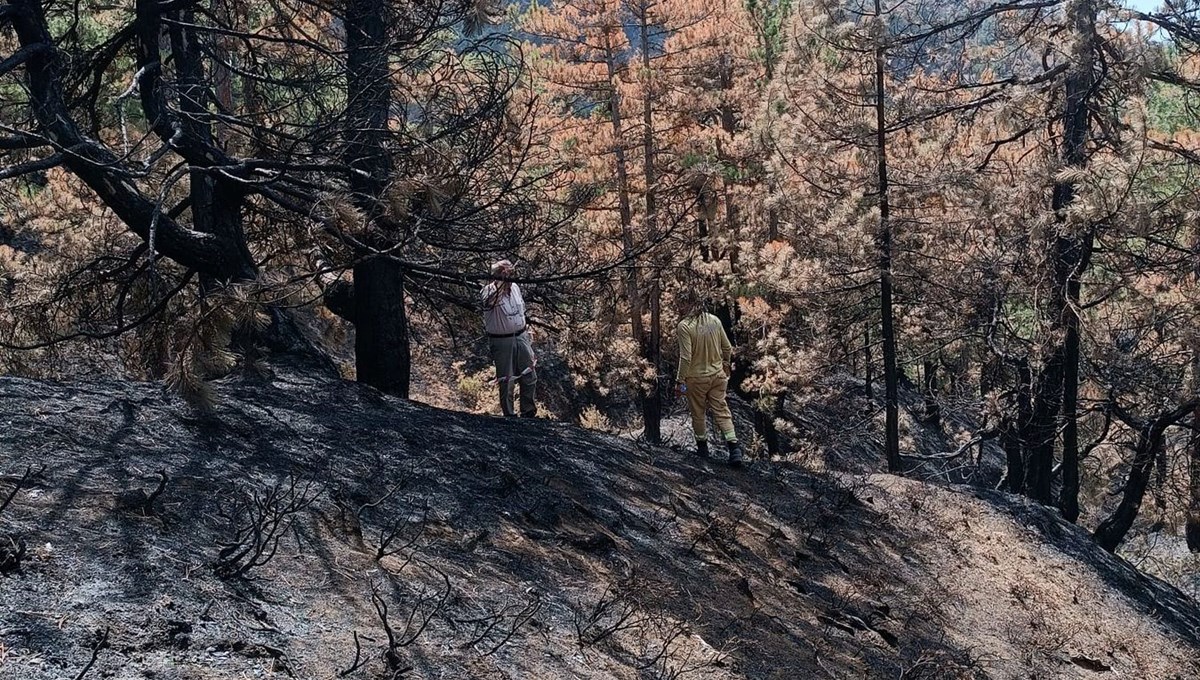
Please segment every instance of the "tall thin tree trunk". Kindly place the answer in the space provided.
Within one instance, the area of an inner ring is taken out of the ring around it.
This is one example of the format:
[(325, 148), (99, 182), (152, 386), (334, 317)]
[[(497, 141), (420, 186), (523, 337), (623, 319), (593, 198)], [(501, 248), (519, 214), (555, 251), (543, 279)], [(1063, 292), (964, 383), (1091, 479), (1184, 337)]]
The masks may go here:
[[(898, 385), (897, 346), (894, 323), (892, 276), (892, 227), (890, 217), (885, 106), (885, 47), (881, 38), (877, 36), (875, 45), (874, 104), (876, 119), (875, 137), (877, 181), (880, 221), (877, 243), (880, 286), (880, 308), (882, 335), (885, 391), (885, 454), (889, 470), (898, 473), (902, 468), (899, 447), (898, 422)], [(883, 18), (881, 0), (874, 0), (875, 16)]]
[[(647, 344), (643, 318), (643, 304), (639, 281), (637, 262), (635, 261), (636, 245), (633, 231), (628, 164), (624, 146), (624, 133), (621, 112), (621, 99), (617, 84), (617, 71), (614, 49), (610, 43), (606, 48), (606, 62), (609, 87), (609, 102), (616, 166), (619, 215), (621, 227), (623, 254), (630, 261), (625, 265), (626, 295), (629, 307), (631, 334), (636, 344), (643, 352)], [(638, 396), (643, 411), (643, 424), (647, 438), (658, 431), (658, 422), (647, 411), (651, 399), (645, 387), (639, 387)]]
[(648, 405), (643, 407), (643, 416), (646, 422), (645, 434), (648, 441), (661, 444), (661, 424), (663, 396), (666, 386), (659, 376), (662, 368), (661, 344), (662, 340), (661, 327), (661, 281), (656, 277), (650, 286), (650, 330), (646, 355), (654, 369), (655, 380), (652, 393), (648, 397), (646, 401)]
[(1001, 424), (1000, 441), (1006, 455), (1006, 477), (1008, 490), (1013, 493), (1022, 493), (1026, 487), (1027, 470), (1025, 464), (1025, 443), (1023, 439), (1028, 430), (1028, 424), (1032, 416), (1032, 372), (1027, 362), (1021, 362), (1016, 366), (1015, 415), (1008, 418)]
[[(1192, 429), (1189, 450), (1189, 488), (1187, 513), (1185, 525), (1185, 538), (1189, 550), (1194, 553), (1200, 552), (1200, 406), (1192, 413)], [(1192, 362), (1191, 389), (1193, 395), (1200, 395), (1200, 341), (1194, 341), (1192, 349)], [(1193, 278), (1200, 284), (1200, 230), (1198, 230), (1193, 241)], [(1200, 303), (1194, 311), (1200, 312)]]
[[(657, 220), (656, 152), (654, 141), (653, 93), (654, 81), (651, 69), (648, 7), (643, 3), (639, 18), (640, 44), (644, 83), (642, 119), (643, 133), (643, 179), (645, 183), (645, 233), (651, 241), (658, 239)], [(661, 443), (662, 385), (659, 375), (660, 365), (661, 327), (659, 315), (661, 295), (657, 271), (650, 290), (650, 325), (648, 337), (641, 338), (641, 347), (643, 358), (649, 361), (654, 369), (654, 387), (644, 396), (642, 406), (645, 438), (652, 443)], [(651, 260), (658, 265), (656, 257)]]
[[(1071, 522), (1077, 521), (1080, 512), (1078, 498), (1080, 486), (1077, 413), (1080, 357), (1081, 352), (1079, 308), (1081, 289), (1080, 279), (1089, 262), (1092, 248), (1091, 234), (1084, 237), (1063, 238), (1060, 234), (1055, 251), (1061, 257), (1055, 264), (1056, 274), (1054, 300), (1055, 311), (1065, 329), (1061, 353), (1062, 388), (1061, 415), (1063, 420), (1062, 479), (1058, 505), (1064, 517)], [(1064, 163), (1071, 167), (1084, 167), (1087, 161), (1086, 143), (1089, 135), (1088, 100), (1095, 83), (1094, 69), (1095, 53), (1094, 35), (1097, 10), (1095, 0), (1080, 0), (1067, 8), (1078, 48), (1066, 81), (1066, 109), (1064, 113)], [(1074, 199), (1074, 186), (1064, 181), (1055, 186), (1054, 209), (1059, 216)]]
[(864, 333), (864, 345), (863, 350), (865, 393), (867, 400), (874, 401), (873, 370), (873, 356), (872, 347), (871, 324), (867, 323)]
[[(1189, 463), (1189, 497), (1188, 510), (1185, 528), (1186, 543), (1190, 551), (1194, 553), (1200, 552), (1200, 406), (1193, 411), (1192, 424), (1193, 430), (1191, 435)], [(1193, 370), (1195, 376), (1200, 369), (1200, 353), (1193, 362)], [(1194, 378), (1199, 383), (1200, 379)]]
[[(369, 219), (377, 221), (383, 217), (383, 209), (379, 199), (391, 178), (392, 164), (386, 145), (391, 99), (391, 80), (389, 76), (387, 28), (389, 3), (385, 0), (346, 0), (345, 26), (347, 58), (346, 164), (358, 171), (350, 175), (350, 186), (356, 203)], [(354, 267), (356, 380), (407, 399), (409, 393), (411, 364), (407, 315), (404, 294), (404, 270), (398, 262), (385, 256), (369, 256)], [(378, 242), (380, 249), (388, 244)]]

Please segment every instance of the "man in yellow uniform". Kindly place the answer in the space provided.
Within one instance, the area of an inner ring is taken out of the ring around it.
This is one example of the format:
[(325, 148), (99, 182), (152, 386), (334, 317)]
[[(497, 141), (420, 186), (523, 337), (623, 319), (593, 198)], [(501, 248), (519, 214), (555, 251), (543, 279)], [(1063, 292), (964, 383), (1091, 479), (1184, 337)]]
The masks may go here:
[(677, 392), (684, 394), (689, 405), (698, 454), (708, 456), (706, 411), (711, 410), (716, 425), (726, 442), (729, 452), (729, 464), (739, 466), (743, 459), (743, 452), (736, 435), (730, 410), (726, 400), (726, 393), (731, 367), (732, 346), (718, 317), (704, 310), (700, 296), (693, 290), (683, 290), (676, 297), (680, 321), (676, 332), (679, 348), (679, 366), (677, 376)]

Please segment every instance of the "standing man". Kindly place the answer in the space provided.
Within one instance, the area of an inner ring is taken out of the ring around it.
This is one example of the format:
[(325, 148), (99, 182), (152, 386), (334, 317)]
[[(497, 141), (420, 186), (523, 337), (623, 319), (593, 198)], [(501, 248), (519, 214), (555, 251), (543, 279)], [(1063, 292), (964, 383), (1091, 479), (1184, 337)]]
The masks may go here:
[(514, 277), (515, 268), (509, 260), (501, 260), (491, 266), (492, 280), (481, 291), (484, 321), (499, 386), (501, 410), (505, 416), (514, 416), (513, 381), (520, 382), (520, 416), (532, 418), (536, 415), (535, 395), (537, 379), (535, 368), (535, 358), (526, 324), (524, 303), (518, 284), (505, 280)]
[(706, 410), (711, 410), (716, 425), (727, 444), (730, 465), (740, 466), (743, 459), (743, 452), (736, 435), (730, 410), (726, 400), (726, 392), (731, 371), (732, 346), (718, 317), (704, 311), (700, 296), (694, 290), (684, 289), (677, 296), (677, 310), (681, 319), (676, 332), (679, 348), (679, 366), (677, 376), (677, 393), (685, 394), (689, 407), (698, 454), (707, 456)]

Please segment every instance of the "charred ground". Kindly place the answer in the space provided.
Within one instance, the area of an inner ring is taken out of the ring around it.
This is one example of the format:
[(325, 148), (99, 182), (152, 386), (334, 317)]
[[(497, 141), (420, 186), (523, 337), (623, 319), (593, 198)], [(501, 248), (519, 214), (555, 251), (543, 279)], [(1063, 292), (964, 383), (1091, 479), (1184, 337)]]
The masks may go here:
[(1186, 678), (1200, 676), (1200, 612), (1192, 600), (1099, 549), (1085, 533), (1042, 508), (1004, 494), (881, 476), (820, 472), (792, 463), (757, 461), (737, 473), (709, 460), (547, 421), (510, 420), (450, 412), (388, 398), (362, 386), (280, 370), (270, 381), (225, 380), (214, 412), (199, 415), (154, 384), (122, 382), (56, 383), (0, 378), (0, 503), (16, 490), (1, 517), (0, 674), (14, 678), (477, 677), (549, 678), (1050, 677)]

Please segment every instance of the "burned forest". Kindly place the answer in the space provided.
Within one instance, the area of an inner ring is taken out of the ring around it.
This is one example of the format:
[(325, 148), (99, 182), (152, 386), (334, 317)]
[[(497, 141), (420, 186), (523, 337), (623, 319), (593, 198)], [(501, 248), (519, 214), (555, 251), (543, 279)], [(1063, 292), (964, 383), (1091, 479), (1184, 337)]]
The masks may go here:
[(0, 0), (0, 677), (21, 678), (818, 678), (1189, 678), (1200, 674), (1200, 0), (527, 0)]

